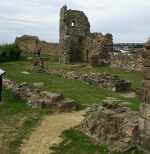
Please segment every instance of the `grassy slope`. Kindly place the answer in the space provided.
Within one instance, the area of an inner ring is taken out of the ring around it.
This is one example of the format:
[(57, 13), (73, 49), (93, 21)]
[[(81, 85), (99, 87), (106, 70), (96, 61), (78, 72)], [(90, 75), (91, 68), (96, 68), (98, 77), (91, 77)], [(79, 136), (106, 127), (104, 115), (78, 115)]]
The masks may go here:
[(78, 72), (80, 68), (80, 71), (85, 72), (104, 72), (116, 75), (119, 75), (121, 79), (123, 79), (130, 80), (133, 84), (133, 88), (139, 88), (141, 86), (143, 77), (142, 75), (143, 74), (139, 72), (127, 71), (129, 70), (124, 70), (117, 68), (113, 68), (106, 66), (102, 66), (93, 68), (89, 66), (84, 66), (84, 65), (80, 67), (78, 66), (80, 65), (67, 65), (61, 64), (61, 65), (57, 63), (51, 62), (46, 62), (46, 64), (49, 68), (56, 69), (57, 67), (57, 69), (74, 70), (78, 70)]
[[(68, 80), (54, 76), (50, 76), (37, 73), (34, 73), (30, 71), (31, 63), (24, 61), (14, 62), (4, 63), (0, 66), (7, 71), (7, 77), (11, 79), (18, 81), (16, 82), (21, 82), (25, 81), (31, 84), (34, 82), (45, 82), (43, 89), (55, 91), (59, 92), (63, 92), (65, 96), (74, 99), (78, 102), (83, 105), (88, 105), (99, 102), (107, 96), (119, 97), (118, 93), (116, 93), (103, 89), (98, 88), (94, 86), (88, 85), (83, 82), (74, 80)], [(5, 154), (18, 154), (18, 148), (21, 143), (24, 136), (30, 132), (32, 127), (36, 125), (41, 114), (39, 111), (36, 111), (29, 108), (19, 100), (12, 96), (10, 92), (6, 91), (5, 90), (4, 95), (5, 102), (8, 102), (8, 104), (4, 104), (0, 106), (0, 122), (5, 123), (6, 121), (6, 126), (8, 131), (5, 132), (6, 128), (0, 127), (1, 134), (5, 134), (6, 141), (0, 150)], [(76, 154), (78, 151), (78, 154), (107, 154), (104, 148), (94, 144), (85, 136), (73, 130), (69, 130), (64, 133), (66, 145), (62, 144), (55, 148), (57, 154), (61, 154), (63, 150), (63, 154)], [(126, 79), (133, 81), (134, 86), (132, 87), (136, 88), (140, 87), (142, 78), (140, 73), (127, 72), (117, 69), (111, 69), (107, 67), (93, 68), (84, 67), (79, 69), (85, 72), (90, 71), (101, 72), (105, 71), (113, 74), (117, 74)], [(70, 70), (79, 68), (74, 66), (61, 65), (53, 63), (49, 63), (49, 68), (61, 68)], [(131, 102), (130, 107), (138, 111), (139, 104), (139, 100), (136, 98), (132, 99), (126, 99)], [(26, 71), (33, 73), (30, 75), (25, 75), (20, 72)], [(8, 139), (11, 136), (12, 140)]]
[[(32, 72), (31, 73), (33, 74), (29, 75), (25, 75), (22, 73), (20, 72), (27, 71), (31, 72), (30, 71), (31, 66), (30, 62), (23, 61), (21, 62), (11, 62), (2, 64), (1, 67), (6, 70), (8, 78), (16, 80), (18, 82), (27, 82), (31, 84), (34, 82), (45, 82), (45, 87), (44, 85), (43, 89), (48, 90), (59, 92), (62, 92), (65, 96), (73, 99), (77, 102), (83, 105), (89, 105), (94, 103), (98, 103), (103, 99), (106, 97), (115, 97), (120, 98), (120, 96), (118, 94), (111, 91), (105, 90), (107, 89), (102, 89), (92, 85), (85, 84), (85, 82), (75, 80), (71, 80), (60, 78), (56, 76), (51, 76), (43, 74)], [(131, 102), (131, 107), (134, 109), (138, 109), (139, 102), (140, 101), (136, 98), (132, 99), (126, 99), (126, 100)], [(56, 68), (59, 67), (60, 67), (57, 63)], [(136, 81), (140, 81), (138, 80), (136, 79)]]
[(27, 135), (38, 122), (40, 118), (43, 113), (41, 111), (32, 109), (27, 106), (26, 106), (24, 102), (18, 99), (15, 96), (14, 97), (10, 91), (3, 90), (3, 103), (0, 104), (0, 153), (3, 154), (19, 154), (19, 147), (22, 143), (23, 138)]
[[(53, 154), (109, 154), (107, 147), (108, 146), (102, 145), (98, 145), (93, 142), (90, 138), (79, 132), (73, 129), (71, 129), (69, 130), (64, 131), (62, 138), (63, 137), (64, 138), (63, 142), (58, 145), (54, 145), (53, 147), (49, 147), (54, 151)], [(136, 148), (133, 147), (132, 149), (125, 153), (121, 153), (124, 154), (141, 154), (143, 153), (139, 153)], [(122, 154), (120, 153), (112, 153), (115, 154)]]

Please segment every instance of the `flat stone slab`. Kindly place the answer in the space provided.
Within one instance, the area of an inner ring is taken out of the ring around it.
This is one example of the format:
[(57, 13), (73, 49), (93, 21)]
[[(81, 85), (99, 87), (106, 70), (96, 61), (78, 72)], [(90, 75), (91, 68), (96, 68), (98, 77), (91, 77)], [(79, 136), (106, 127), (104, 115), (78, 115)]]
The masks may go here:
[(21, 72), (21, 73), (26, 75), (30, 75), (32, 73), (25, 71)]
[(44, 82), (34, 82), (33, 85), (34, 87), (39, 88), (44, 86), (45, 85)]
[(128, 98), (135, 98), (136, 96), (137, 95), (133, 92), (128, 93), (120, 94), (121, 97)]

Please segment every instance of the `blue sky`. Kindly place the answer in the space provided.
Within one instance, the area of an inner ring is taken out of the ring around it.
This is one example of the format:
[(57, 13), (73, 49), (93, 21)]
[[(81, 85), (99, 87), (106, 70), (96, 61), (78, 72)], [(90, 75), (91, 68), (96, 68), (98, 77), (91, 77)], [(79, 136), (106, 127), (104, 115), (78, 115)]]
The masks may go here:
[(91, 24), (91, 31), (93, 32), (112, 33), (114, 37), (114, 42), (145, 42), (150, 36), (150, 0), (5, 0), (0, 3), (0, 43), (6, 43), (13, 42), (17, 36), (25, 35), (34, 35), (39, 36), (40, 40), (45, 40), (49, 42), (58, 42), (59, 38), (59, 11), (61, 6), (62, 7), (65, 3), (70, 9), (83, 10), (88, 17)]

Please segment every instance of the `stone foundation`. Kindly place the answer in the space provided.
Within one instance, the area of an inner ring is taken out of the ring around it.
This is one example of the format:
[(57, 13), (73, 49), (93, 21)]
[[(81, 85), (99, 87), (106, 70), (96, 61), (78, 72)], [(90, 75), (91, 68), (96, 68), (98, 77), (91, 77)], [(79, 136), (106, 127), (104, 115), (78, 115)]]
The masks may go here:
[(39, 109), (46, 108), (50, 108), (55, 109), (60, 112), (69, 112), (77, 109), (78, 107), (74, 100), (69, 99), (64, 97), (62, 94), (49, 92), (50, 91), (43, 91), (39, 89), (37, 89), (30, 87), (27, 83), (23, 83), (18, 85), (15, 81), (4, 79), (3, 82), (4, 87), (7, 89), (12, 91), (14, 95), (15, 95), (19, 98), (25, 101), (27, 105), (28, 105), (34, 108), (41, 108)]
[(80, 80), (92, 85), (95, 85), (101, 88), (105, 88), (111, 91), (122, 92), (127, 92), (131, 90), (131, 82), (129, 81), (120, 79), (118, 76), (105, 73), (84, 73), (73, 71), (67, 72), (63, 70), (50, 70), (48, 71), (50, 75), (55, 75), (68, 79)]

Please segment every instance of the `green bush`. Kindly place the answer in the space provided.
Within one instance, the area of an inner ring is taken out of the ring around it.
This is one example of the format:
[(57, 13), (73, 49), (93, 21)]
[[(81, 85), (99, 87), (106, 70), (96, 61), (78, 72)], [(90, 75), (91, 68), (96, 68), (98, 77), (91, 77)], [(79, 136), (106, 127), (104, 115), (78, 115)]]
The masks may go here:
[(0, 45), (0, 62), (12, 61), (19, 60), (21, 57), (21, 52), (19, 48), (18, 48), (16, 44), (10, 44), (6, 45)]

